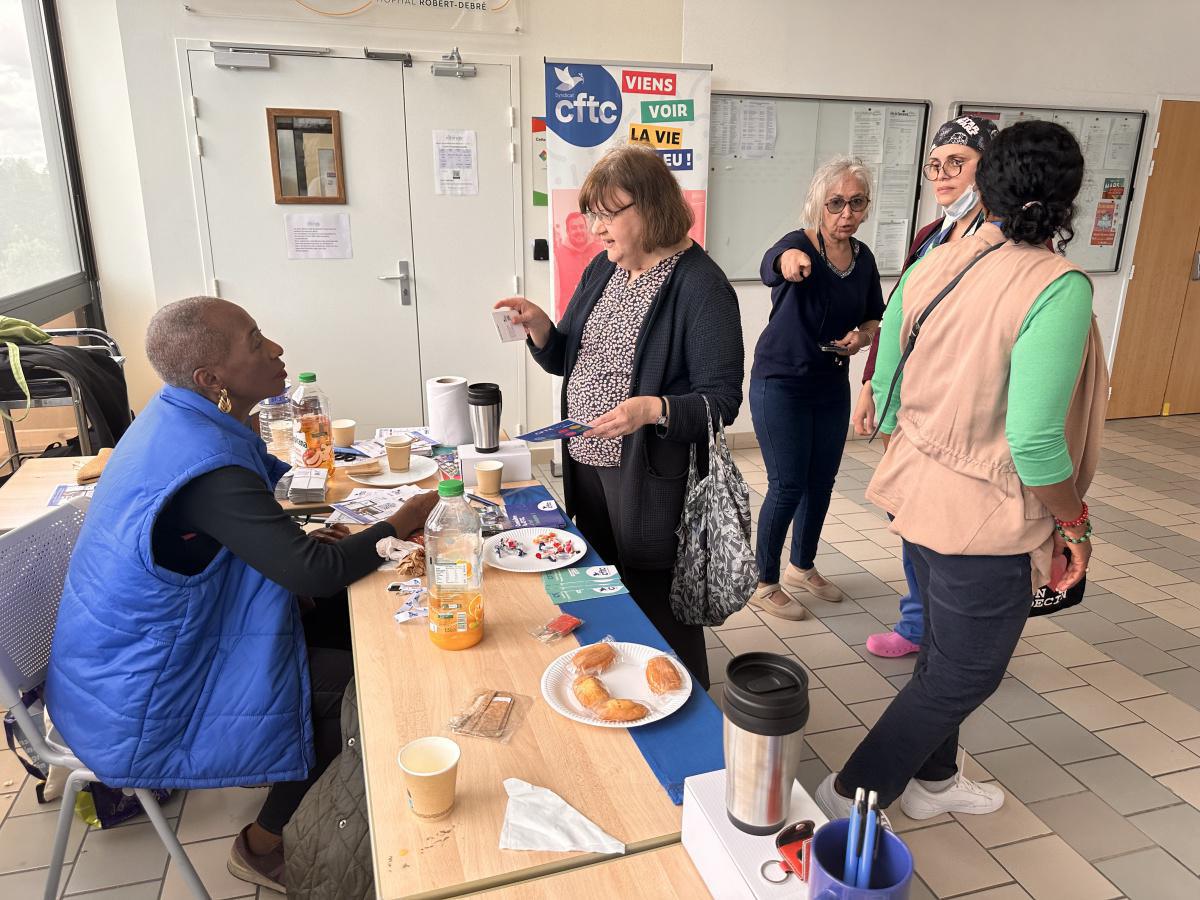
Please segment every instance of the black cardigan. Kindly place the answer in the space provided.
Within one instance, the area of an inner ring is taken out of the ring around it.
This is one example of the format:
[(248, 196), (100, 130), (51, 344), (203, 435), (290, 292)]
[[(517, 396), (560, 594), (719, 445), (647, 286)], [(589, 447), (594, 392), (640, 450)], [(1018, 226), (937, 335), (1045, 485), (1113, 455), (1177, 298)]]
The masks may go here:
[[(629, 396), (667, 396), (670, 412), (668, 427), (661, 437), (654, 426), (644, 427), (623, 439), (621, 459), (621, 516), (615, 540), (622, 565), (643, 569), (670, 569), (675, 562), (677, 529), (683, 505), (690, 448), (696, 442), (701, 475), (707, 472), (707, 437), (710, 427), (705, 415), (704, 397), (726, 425), (736, 418), (743, 397), (744, 357), (741, 321), (736, 293), (717, 264), (695, 243), (681, 257), (649, 308), (637, 341)], [(567, 385), (577, 359), (585, 323), (617, 267), (601, 252), (586, 268), (563, 318), (540, 350), (530, 343), (533, 358), (545, 371), (564, 377), (561, 400), (563, 418), (567, 416)], [(568, 513), (575, 514), (570, 464), (564, 465), (564, 488)]]

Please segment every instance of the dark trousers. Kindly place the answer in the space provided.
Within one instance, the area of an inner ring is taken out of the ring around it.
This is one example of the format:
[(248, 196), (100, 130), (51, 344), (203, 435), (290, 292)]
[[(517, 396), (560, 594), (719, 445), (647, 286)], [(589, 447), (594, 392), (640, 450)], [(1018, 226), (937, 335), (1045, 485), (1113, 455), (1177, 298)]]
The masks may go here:
[(308, 654), (315, 761), (306, 780), (272, 783), (256, 822), (268, 832), (279, 835), (300, 804), (305, 794), (342, 750), (342, 741), (340, 720), (342, 699), (347, 685), (353, 676), (353, 658), (350, 650), (347, 594), (343, 592), (333, 597), (316, 599), (316, 607), (307, 611), (303, 618)]
[(858, 787), (878, 791), (881, 809), (898, 798), (912, 777), (935, 782), (953, 777), (957, 773), (956, 753), (960, 724), (998, 688), (1029, 614), (1032, 590), (1029, 554), (1002, 556), (947, 556), (906, 541), (903, 548), (913, 565), (924, 606), (924, 634), (913, 675), (841, 769), (840, 786), (852, 792)]
[(850, 412), (850, 396), (848, 379), (817, 391), (798, 380), (782, 378), (752, 379), (749, 393), (752, 421), (768, 475), (768, 490), (758, 518), (756, 558), (761, 582), (769, 584), (779, 581), (781, 553), (789, 525), (792, 529), (790, 563), (804, 570), (812, 567), (844, 448)]
[(591, 547), (606, 561), (616, 566), (634, 601), (689, 670), (694, 680), (706, 691), (710, 685), (703, 627), (683, 624), (676, 620), (670, 608), (669, 598), (672, 581), (672, 569), (636, 569), (623, 565), (619, 557), (615, 538), (620, 508), (619, 470), (615, 467), (592, 467), (568, 459), (564, 463), (572, 467), (571, 476), (575, 494), (574, 500), (576, 525)]

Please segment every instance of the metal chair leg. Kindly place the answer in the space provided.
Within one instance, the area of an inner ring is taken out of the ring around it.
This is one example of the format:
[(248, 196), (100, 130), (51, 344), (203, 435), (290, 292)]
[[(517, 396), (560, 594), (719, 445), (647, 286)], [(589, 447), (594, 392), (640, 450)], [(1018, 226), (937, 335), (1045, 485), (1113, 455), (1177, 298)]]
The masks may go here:
[(206, 890), (194, 867), (164, 815), (151, 790), (138, 788), (134, 791), (159, 836), (175, 863), (179, 866), (181, 876), (188, 887), (198, 900), (210, 900), (210, 896)]
[(91, 442), (87, 414), (83, 404), (82, 389), (78, 380), (70, 372), (60, 372), (61, 377), (69, 384), (80, 442), (81, 454), (85, 456), (94, 455), (95, 451)]
[(44, 900), (56, 900), (58, 895), (64, 858), (72, 820), (75, 814), (75, 800), (84, 783), (90, 780), (91, 773), (87, 770), (77, 769), (70, 772), (65, 782), (61, 805), (44, 893)]
[(6, 444), (6, 452), (12, 455), (8, 459), (4, 460), (4, 464), (11, 463), (13, 475), (21, 465), (21, 458), (18, 441), (14, 426), (11, 420), (5, 415), (0, 415), (0, 419), (3, 423), (3, 428)]

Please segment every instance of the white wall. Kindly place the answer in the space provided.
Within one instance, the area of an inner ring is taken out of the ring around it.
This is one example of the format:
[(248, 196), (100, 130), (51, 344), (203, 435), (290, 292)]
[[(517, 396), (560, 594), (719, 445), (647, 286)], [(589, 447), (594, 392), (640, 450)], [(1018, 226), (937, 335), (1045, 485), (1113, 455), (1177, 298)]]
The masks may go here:
[[(528, 117), (544, 112), (543, 56), (552, 55), (679, 62), (683, 9), (680, 1), (611, 0), (600, 7), (583, 0), (528, 0), (522, 35), (496, 35), (415, 31), (298, 21), (288, 22), (206, 17), (186, 13), (182, 3), (165, 0), (59, 0), (70, 81), (74, 96), (85, 182), (100, 261), (104, 309), (110, 326), (132, 359), (129, 377), (134, 408), (140, 408), (159, 385), (141, 356), (145, 325), (159, 305), (205, 290), (175, 47), (176, 38), (446, 52), (457, 44), (468, 62), (473, 53), (520, 56), (522, 140), (526, 141)], [(531, 239), (546, 236), (546, 210), (530, 205), (531, 166), (527, 142), (522, 146), (526, 294), (550, 307), (549, 264), (530, 260)], [(530, 363), (526, 419), (536, 425), (551, 421), (550, 378)]]
[[(1136, 3), (1088, 0), (1010, 0), (1004, 3), (966, 3), (950, 4), (864, 0), (851, 4), (830, 0), (684, 0), (683, 59), (714, 61), (713, 88), (823, 95), (929, 99), (933, 126), (948, 118), (953, 101), (968, 100), (1024, 104), (1142, 109), (1150, 113), (1120, 272), (1095, 276), (1095, 309), (1110, 357), (1117, 332), (1120, 306), (1132, 258), (1160, 96), (1200, 97), (1200, 56), (1195, 49), (1200, 27), (1200, 4), (1192, 0), (1142, 0)], [(769, 291), (761, 285), (739, 284), (748, 360), (769, 311)], [(925, 196), (920, 222), (934, 218), (933, 200)], [(749, 429), (749, 412), (744, 412), (734, 430)], [(852, 379), (862, 371), (863, 359), (856, 359)], [(885, 279), (884, 296), (893, 283)]]

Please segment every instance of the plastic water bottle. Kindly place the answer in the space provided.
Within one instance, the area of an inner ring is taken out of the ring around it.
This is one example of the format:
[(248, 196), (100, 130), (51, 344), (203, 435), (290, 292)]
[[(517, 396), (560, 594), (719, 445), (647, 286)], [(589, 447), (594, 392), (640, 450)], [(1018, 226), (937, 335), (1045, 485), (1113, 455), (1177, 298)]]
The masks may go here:
[(270, 453), (282, 461), (290, 463), (292, 440), (292, 414), (289, 393), (285, 384), (285, 392), (275, 397), (268, 398), (260, 402), (259, 422), (260, 434)]
[(299, 374), (299, 386), (291, 392), (292, 447), (291, 460), (293, 466), (316, 468), (326, 468), (332, 476), (334, 465), (334, 454), (331, 427), (331, 413), (328, 399), (317, 385), (315, 373), (307, 372)]
[(482, 527), (478, 514), (466, 501), (462, 480), (442, 480), (438, 486), (439, 501), (425, 524), (425, 539), (429, 595), (429, 626), (431, 639), (436, 646), (450, 650), (468, 649), (483, 640), (484, 616), (482, 593), (483, 564), (482, 559), (483, 546)]

